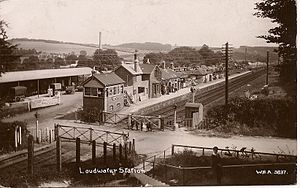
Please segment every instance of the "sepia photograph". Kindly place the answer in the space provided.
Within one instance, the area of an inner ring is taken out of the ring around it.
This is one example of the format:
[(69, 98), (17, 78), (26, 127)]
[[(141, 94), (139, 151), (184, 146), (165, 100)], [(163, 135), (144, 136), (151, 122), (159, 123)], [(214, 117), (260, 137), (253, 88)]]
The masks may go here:
[(0, 187), (181, 187), (264, 186), (297, 187), (297, 179), (297, 0), (0, 0)]

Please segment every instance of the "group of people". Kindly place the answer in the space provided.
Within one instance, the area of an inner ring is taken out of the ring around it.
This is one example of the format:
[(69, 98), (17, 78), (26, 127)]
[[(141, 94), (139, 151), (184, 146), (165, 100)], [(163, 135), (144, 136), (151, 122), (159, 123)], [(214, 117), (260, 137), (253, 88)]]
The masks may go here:
[(146, 125), (146, 131), (151, 131), (153, 130), (152, 123), (150, 121), (146, 122), (143, 120), (142, 120), (139, 122), (133, 119), (131, 119), (131, 125), (130, 123), (131, 127), (130, 126), (131, 130), (134, 130), (134, 128), (137, 130), (141, 130), (142, 132), (144, 128)]

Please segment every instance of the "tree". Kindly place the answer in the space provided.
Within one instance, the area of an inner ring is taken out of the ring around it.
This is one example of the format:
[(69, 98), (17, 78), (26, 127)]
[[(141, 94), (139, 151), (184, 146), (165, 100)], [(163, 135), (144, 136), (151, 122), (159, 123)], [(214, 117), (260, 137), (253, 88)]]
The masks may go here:
[(269, 35), (263, 35), (257, 37), (265, 39), (269, 43), (274, 43), (279, 44), (278, 54), (283, 58), (283, 62), (280, 68), (280, 75), (282, 80), (287, 81), (294, 81), (296, 78), (296, 60), (297, 54), (296, 41), (297, 27), (296, 16), (297, 18), (296, 11), (297, 11), (296, 6), (296, 0), (264, 0), (255, 4), (255, 10), (258, 10), (254, 15), (261, 18), (269, 18), (273, 23), (277, 23), (278, 25), (268, 31)]
[(10, 44), (7, 40), (8, 39), (5, 28), (7, 27), (7, 24), (2, 20), (0, 20), (0, 75), (5, 72), (11, 70), (12, 64), (16, 62), (15, 61), (19, 59), (19, 56), (18, 56), (14, 54), (14, 50), (16, 49), (16, 45), (14, 45)]
[(38, 57), (36, 56), (31, 55), (28, 59), (26, 59), (23, 61), (24, 67), (26, 70), (34, 70), (39, 69), (39, 62), (40, 64)]
[(101, 70), (105, 70), (105, 68), (110, 69), (115, 69), (113, 68), (120, 64), (121, 61), (116, 51), (112, 49), (103, 50), (101, 49), (97, 49), (94, 53), (93, 59), (100, 68)]

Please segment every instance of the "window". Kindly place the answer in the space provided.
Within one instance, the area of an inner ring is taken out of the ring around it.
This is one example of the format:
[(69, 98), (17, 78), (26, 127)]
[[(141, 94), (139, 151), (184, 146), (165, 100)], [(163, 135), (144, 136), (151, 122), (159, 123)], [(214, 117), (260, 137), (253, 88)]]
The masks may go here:
[(98, 96), (97, 93), (97, 88), (91, 88), (91, 96)]
[(114, 107), (113, 105), (110, 105), (109, 109), (111, 110), (109, 111), (113, 111)]
[(110, 97), (113, 93), (113, 88), (111, 86), (109, 89), (109, 95)]
[(143, 87), (138, 87), (138, 93), (144, 93), (145, 92), (145, 88)]
[(93, 96), (97, 97), (98, 95), (98, 88), (86, 87), (85, 86), (85, 90), (84, 95), (87, 96)]
[(117, 93), (117, 87), (113, 87), (113, 95), (116, 95)]
[(85, 93), (83, 94), (88, 95), (90, 95), (91, 91), (91, 88), (89, 87), (85, 87)]
[(121, 91), (119, 92), (123, 93), (124, 88), (123, 84), (120, 89)]

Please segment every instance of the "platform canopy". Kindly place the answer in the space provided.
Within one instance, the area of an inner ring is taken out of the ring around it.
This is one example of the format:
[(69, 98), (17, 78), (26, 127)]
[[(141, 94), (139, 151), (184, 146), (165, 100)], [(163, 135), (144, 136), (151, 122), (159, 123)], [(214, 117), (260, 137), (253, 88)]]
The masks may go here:
[(75, 68), (55, 69), (47, 69), (37, 70), (23, 71), (19, 71), (2, 73), (0, 79), (0, 83), (16, 82), (20, 81), (35, 80), (45, 79), (54, 78), (66, 77), (84, 75), (90, 75), (92, 70), (91, 68), (87, 67), (82, 67), (80, 68)]

